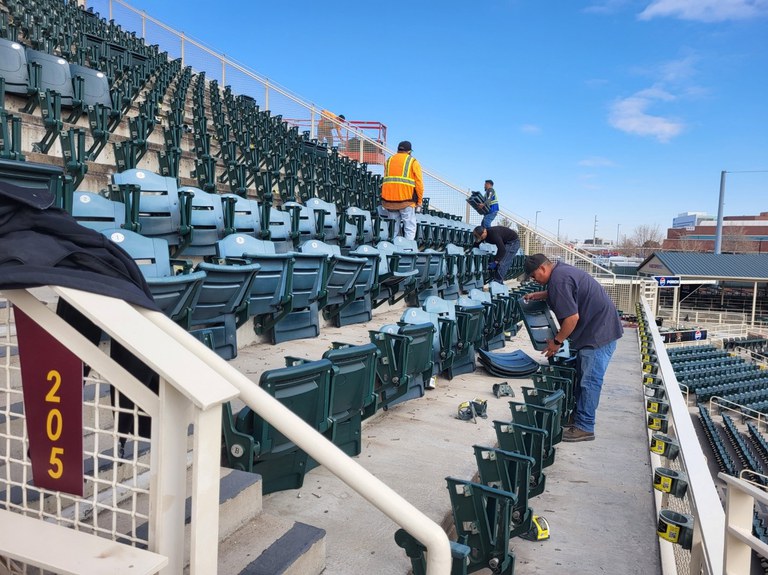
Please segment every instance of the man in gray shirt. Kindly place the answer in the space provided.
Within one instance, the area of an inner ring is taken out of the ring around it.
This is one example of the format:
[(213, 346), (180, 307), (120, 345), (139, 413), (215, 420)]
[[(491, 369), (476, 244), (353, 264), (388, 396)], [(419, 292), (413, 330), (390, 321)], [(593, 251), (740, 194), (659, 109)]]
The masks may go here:
[(548, 290), (526, 294), (524, 300), (546, 300), (559, 322), (560, 329), (543, 353), (549, 358), (557, 353), (565, 339), (570, 338), (571, 348), (577, 352), (577, 368), (576, 405), (573, 423), (563, 434), (563, 441), (589, 441), (594, 439), (595, 418), (606, 369), (616, 347), (616, 341), (623, 336), (623, 330), (616, 307), (600, 284), (585, 271), (561, 262), (552, 262), (543, 254), (536, 254), (525, 258), (524, 269), (527, 275), (539, 283), (546, 286)]

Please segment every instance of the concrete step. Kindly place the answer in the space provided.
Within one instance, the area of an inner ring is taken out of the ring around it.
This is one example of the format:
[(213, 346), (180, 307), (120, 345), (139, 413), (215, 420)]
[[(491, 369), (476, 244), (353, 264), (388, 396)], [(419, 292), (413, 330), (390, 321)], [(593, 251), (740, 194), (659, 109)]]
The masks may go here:
[(326, 556), (326, 534), (325, 530), (287, 518), (266, 513), (262, 513), (220, 542), (218, 575), (318, 575), (324, 571)]

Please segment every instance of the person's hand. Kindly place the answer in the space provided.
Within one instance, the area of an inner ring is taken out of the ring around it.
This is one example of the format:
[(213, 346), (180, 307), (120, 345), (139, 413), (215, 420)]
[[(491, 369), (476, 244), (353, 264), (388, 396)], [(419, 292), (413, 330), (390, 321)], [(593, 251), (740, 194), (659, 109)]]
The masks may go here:
[(560, 351), (561, 347), (555, 343), (552, 339), (547, 339), (547, 348), (541, 352), (545, 357), (549, 358), (553, 356)]
[(489, 262), (488, 269), (492, 271), (496, 270), (498, 266), (498, 263), (494, 261), (490, 261), (492, 262)]

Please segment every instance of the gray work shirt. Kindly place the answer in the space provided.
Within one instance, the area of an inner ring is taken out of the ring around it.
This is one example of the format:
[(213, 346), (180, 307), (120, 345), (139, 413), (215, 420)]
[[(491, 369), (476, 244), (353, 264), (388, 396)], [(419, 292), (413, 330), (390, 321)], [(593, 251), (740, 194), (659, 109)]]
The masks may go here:
[(569, 337), (573, 349), (601, 347), (622, 337), (623, 329), (616, 307), (601, 285), (585, 271), (558, 261), (553, 267), (547, 287), (547, 302), (560, 323), (566, 318), (578, 313), (579, 319), (575, 328)]

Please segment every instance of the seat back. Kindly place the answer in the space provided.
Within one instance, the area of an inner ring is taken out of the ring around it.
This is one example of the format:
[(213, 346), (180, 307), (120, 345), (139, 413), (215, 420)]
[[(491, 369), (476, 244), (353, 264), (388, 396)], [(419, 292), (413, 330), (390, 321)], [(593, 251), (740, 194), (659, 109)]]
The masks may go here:
[(180, 244), (180, 226), (181, 220), (179, 192), (175, 178), (162, 176), (145, 170), (135, 169), (129, 169), (112, 175), (113, 184), (118, 186), (125, 185), (133, 185), (138, 186), (139, 190), (138, 222), (141, 234), (150, 237), (157, 237), (167, 240), (170, 246), (176, 246)]
[(329, 438), (346, 453), (351, 456), (359, 455), (362, 449), (361, 432), (361, 422), (363, 410), (375, 403), (375, 395), (374, 391), (377, 360), (379, 352), (376, 346), (372, 343), (354, 346), (335, 342), (332, 349), (325, 352), (323, 358), (331, 361), (334, 367), (329, 392), (329, 417), (330, 421)]
[(300, 249), (301, 253), (308, 254), (325, 255), (325, 265), (322, 272), (324, 275), (323, 282), (326, 295), (324, 305), (337, 306), (356, 298), (354, 288), (358, 276), (367, 262), (365, 258), (347, 257), (342, 256), (338, 245), (331, 245), (315, 240), (310, 240), (302, 245)]
[(294, 245), (291, 236), (291, 216), (289, 212), (283, 211), (273, 207), (270, 210), (270, 219), (269, 223), (270, 239), (275, 243), (277, 252), (284, 253), (290, 251)]
[(529, 479), (534, 460), (528, 456), (495, 448), (474, 445), (473, 447), (478, 468), (479, 481), (488, 486), (514, 494), (516, 498), (511, 516), (510, 531), (510, 536), (513, 537), (525, 534), (530, 530), (532, 522), (533, 512), (529, 504)]
[(25, 48), (20, 43), (10, 40), (4, 38), (0, 38), (0, 77), (5, 78), (5, 88), (7, 93), (12, 93), (26, 95), (29, 84), (29, 75)]
[[(227, 236), (217, 243), (217, 256), (224, 259), (241, 258), (260, 265), (258, 280), (254, 282), (249, 293), (248, 308), (248, 315), (255, 316), (278, 314), (284, 315), (291, 311), (292, 275), (294, 257), (290, 254), (276, 254), (274, 244), (269, 241), (258, 240), (252, 236), (238, 233)], [(272, 326), (265, 324), (266, 318), (257, 318), (257, 322), (261, 324), (256, 326), (259, 333)]]
[(317, 198), (311, 198), (305, 203), (311, 214), (314, 223), (313, 225), (317, 239), (327, 243), (338, 243), (339, 237), (339, 225), (336, 205)]
[(82, 95), (82, 102), (84, 106), (92, 106), (99, 104), (107, 108), (112, 108), (112, 102), (110, 92), (109, 80), (103, 72), (73, 63), (69, 65), (71, 77), (74, 79), (79, 76), (84, 80)]
[(241, 197), (234, 194), (222, 194), (221, 197), (222, 202), (231, 202), (231, 209), (224, 209), (225, 219), (225, 227), (228, 233), (239, 233), (257, 237), (260, 230), (260, 215), (259, 206), (257, 201)]
[(170, 263), (170, 256), (167, 242), (159, 238), (149, 238), (129, 230), (114, 228), (106, 228), (99, 231), (127, 252), (131, 258), (135, 261), (145, 278), (160, 277), (169, 277), (173, 275)]
[(178, 190), (183, 193), (191, 193), (191, 214), (190, 223), (192, 228), (190, 240), (181, 253), (185, 256), (212, 256), (216, 254), (216, 244), (224, 235), (224, 218), (221, 198), (218, 194), (206, 192), (195, 187), (183, 187)]
[(546, 301), (542, 300), (536, 301), (531, 300), (526, 302), (524, 298), (520, 297), (517, 302), (522, 318), (530, 337), (534, 349), (541, 351), (547, 349), (547, 340), (553, 339), (557, 333), (558, 329), (551, 311)]
[(40, 91), (50, 90), (58, 92), (61, 97), (61, 105), (64, 107), (71, 107), (74, 93), (69, 63), (59, 56), (54, 55), (30, 49), (26, 49), (26, 56), (28, 67), (36, 64), (41, 66), (40, 83), (38, 87)]
[[(329, 389), (333, 367), (332, 362), (326, 358), (288, 367), (264, 371), (261, 376), (259, 386), (279, 401), (314, 429), (323, 432), (328, 429)], [(246, 406), (237, 414), (236, 429), (253, 437), (256, 447), (256, 457), (249, 471), (261, 474), (263, 479), (262, 492), (266, 494), (287, 489), (296, 489), (302, 486), (307, 462), (307, 454), (299, 449), (291, 440)]]
[(473, 550), (468, 557), (469, 563), (466, 571), (470, 573), (486, 568), (490, 565), (494, 566), (493, 571), (501, 575), (514, 575), (515, 556), (509, 549), (511, 515), (516, 500), (515, 496), (511, 493), (469, 481), (449, 477), (446, 478), (457, 536), (457, 540)]
[(125, 221), (125, 204), (107, 199), (98, 194), (87, 192), (74, 192), (73, 198), (72, 215), (82, 226), (99, 231), (106, 229), (116, 228), (121, 229)]

